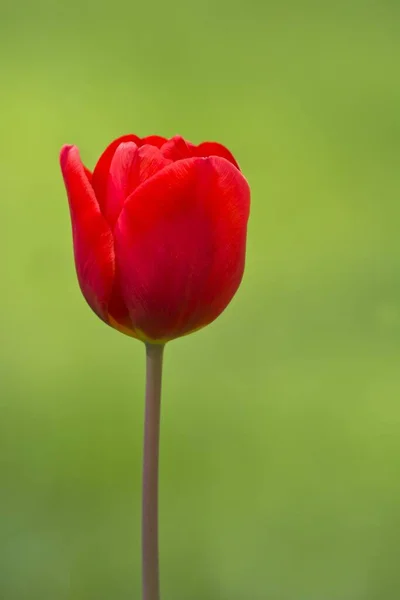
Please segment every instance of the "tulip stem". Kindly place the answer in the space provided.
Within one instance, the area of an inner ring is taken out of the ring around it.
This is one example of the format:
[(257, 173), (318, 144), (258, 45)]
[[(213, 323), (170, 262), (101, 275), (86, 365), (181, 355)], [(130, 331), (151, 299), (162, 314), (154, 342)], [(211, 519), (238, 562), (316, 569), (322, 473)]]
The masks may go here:
[(146, 344), (146, 381), (145, 404), (144, 437), (143, 464), (142, 518), (142, 584), (143, 600), (159, 600), (160, 596), (159, 583), (158, 534), (158, 474), (159, 452), (160, 417), (161, 389), (163, 354), (164, 346), (160, 344)]

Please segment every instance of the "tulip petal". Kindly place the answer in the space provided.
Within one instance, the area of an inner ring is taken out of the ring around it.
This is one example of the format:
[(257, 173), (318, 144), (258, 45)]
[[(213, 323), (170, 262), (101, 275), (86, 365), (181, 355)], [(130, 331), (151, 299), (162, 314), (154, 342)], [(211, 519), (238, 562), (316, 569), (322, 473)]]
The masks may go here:
[(120, 213), (126, 199), (138, 186), (161, 169), (168, 165), (171, 161), (165, 158), (157, 147), (150, 145), (145, 145), (140, 148), (133, 142), (123, 142), (117, 148), (112, 159), (109, 172), (106, 202), (103, 208), (103, 213), (110, 226), (113, 227)]
[(167, 139), (161, 136), (153, 135), (145, 137), (140, 140), (140, 145), (144, 145), (146, 144), (154, 146), (158, 148), (161, 148), (164, 143), (166, 143)]
[(167, 141), (165, 137), (154, 135), (143, 138), (142, 139), (133, 134), (128, 134), (118, 138), (111, 143), (102, 154), (99, 159), (94, 170), (92, 178), (92, 184), (101, 209), (102, 210), (106, 203), (107, 187), (109, 173), (113, 157), (117, 149), (122, 143), (133, 142), (139, 147), (146, 144), (159, 148)]
[(87, 178), (90, 184), (92, 184), (92, 173), (89, 169), (84, 166), (84, 170)]
[(239, 169), (239, 165), (230, 151), (226, 147), (219, 143), (215, 142), (205, 142), (195, 147), (193, 156), (204, 157), (214, 156), (218, 156), (224, 158), (233, 164), (237, 168)]
[(233, 164), (237, 169), (239, 166), (232, 154), (226, 147), (219, 143), (215, 142), (204, 142), (197, 146), (187, 141), (180, 136), (174, 136), (161, 147), (161, 150), (165, 157), (175, 161), (193, 157), (203, 157), (218, 156), (224, 158)]
[(161, 147), (161, 151), (166, 158), (174, 161), (181, 160), (187, 158), (193, 157), (193, 150), (195, 147), (192, 143), (187, 141), (182, 137), (177, 135), (173, 137), (169, 140)]
[(250, 198), (249, 187), (243, 175), (229, 161), (219, 157), (184, 159), (168, 166), (141, 185), (126, 201), (114, 231), (116, 262), (121, 293), (129, 312), (132, 324), (136, 331), (142, 332), (142, 338), (157, 341), (164, 341), (187, 334), (213, 321), (227, 306), (239, 286), (244, 271), (246, 233)]
[(140, 138), (133, 134), (128, 134), (114, 140), (105, 150), (100, 157), (93, 172), (92, 179), (92, 183), (101, 211), (106, 203), (107, 186), (110, 167), (114, 154), (121, 143), (128, 142), (133, 142), (139, 146)]
[(82, 292), (89, 305), (100, 318), (107, 322), (108, 318), (107, 307), (113, 285), (115, 267), (114, 248), (112, 233), (100, 210), (94, 191), (90, 183), (84, 166), (81, 161), (77, 147), (73, 146), (64, 146), (61, 151), (60, 162), (64, 180), (68, 195), (73, 235), (75, 262), (78, 279)]
[(126, 198), (134, 189), (130, 184), (130, 180), (132, 172), (132, 168), (138, 148), (135, 142), (130, 141), (128, 142), (122, 142), (117, 148), (112, 158), (107, 179), (107, 190), (105, 202), (102, 208), (104, 215), (111, 228), (119, 215)]

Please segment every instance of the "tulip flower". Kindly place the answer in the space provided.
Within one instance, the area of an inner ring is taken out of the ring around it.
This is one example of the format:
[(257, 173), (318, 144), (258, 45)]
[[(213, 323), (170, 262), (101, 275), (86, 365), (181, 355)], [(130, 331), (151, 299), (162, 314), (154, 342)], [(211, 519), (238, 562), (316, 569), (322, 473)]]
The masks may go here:
[(235, 294), (242, 280), (245, 262), (246, 239), (250, 200), (249, 186), (231, 152), (217, 142), (204, 142), (197, 146), (178, 136), (168, 139), (158, 136), (141, 137), (126, 135), (112, 142), (103, 153), (92, 172), (83, 165), (77, 146), (64, 146), (61, 151), (60, 162), (69, 202), (77, 276), (82, 293), (92, 310), (107, 324), (121, 332), (145, 343), (147, 360), (143, 482), (143, 600), (159, 600), (157, 529), (157, 501), (159, 426), (163, 348), (167, 342), (201, 329), (215, 320), (225, 309)]

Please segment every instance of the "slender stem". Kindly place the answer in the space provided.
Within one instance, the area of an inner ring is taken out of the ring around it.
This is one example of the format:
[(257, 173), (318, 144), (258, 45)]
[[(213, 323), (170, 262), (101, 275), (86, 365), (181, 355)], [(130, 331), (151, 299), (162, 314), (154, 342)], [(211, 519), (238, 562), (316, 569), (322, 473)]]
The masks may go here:
[(143, 466), (142, 524), (142, 586), (143, 600), (159, 600), (160, 596), (159, 585), (158, 541), (158, 474), (159, 452), (160, 410), (163, 353), (164, 345), (146, 344), (146, 383), (145, 406), (144, 439)]

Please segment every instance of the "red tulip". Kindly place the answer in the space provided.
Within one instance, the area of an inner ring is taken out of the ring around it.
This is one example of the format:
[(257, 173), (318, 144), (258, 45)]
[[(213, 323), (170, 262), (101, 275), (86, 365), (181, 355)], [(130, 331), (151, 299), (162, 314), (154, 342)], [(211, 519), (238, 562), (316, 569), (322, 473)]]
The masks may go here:
[(68, 195), (72, 225), (76, 269), (81, 290), (89, 305), (102, 320), (122, 332), (146, 342), (162, 343), (202, 328), (217, 318), (229, 303), (240, 285), (244, 269), (247, 223), (249, 214), (250, 194), (248, 185), (231, 153), (219, 143), (206, 142), (196, 146), (177, 136), (169, 140), (154, 135), (141, 139), (134, 135), (126, 135), (112, 142), (100, 157), (92, 174), (83, 164), (76, 146), (64, 146), (61, 151), (61, 167)]

